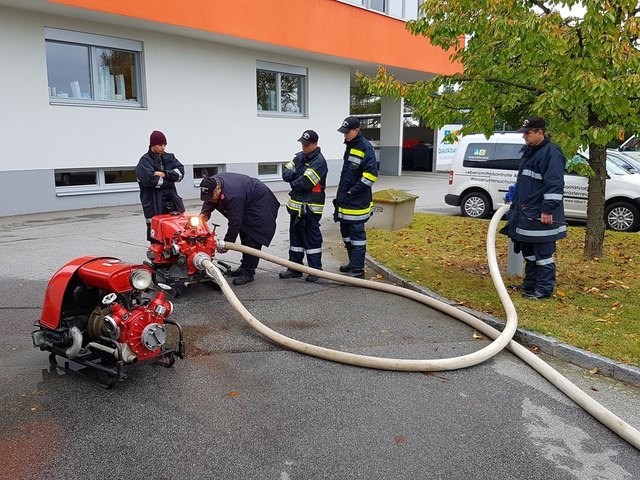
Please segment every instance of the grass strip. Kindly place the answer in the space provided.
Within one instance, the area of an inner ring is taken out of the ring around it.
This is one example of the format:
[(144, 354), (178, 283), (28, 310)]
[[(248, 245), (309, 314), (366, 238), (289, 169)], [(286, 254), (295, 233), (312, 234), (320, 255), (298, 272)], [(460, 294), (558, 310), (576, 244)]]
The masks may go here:
[[(640, 301), (637, 293), (640, 289), (640, 234), (606, 231), (603, 258), (588, 260), (582, 258), (585, 228), (569, 226), (567, 239), (558, 242), (556, 255), (557, 275), (556, 291), (551, 299), (539, 301), (523, 299), (518, 291), (510, 293), (522, 328), (554, 337), (561, 341), (629, 365), (640, 366)], [(368, 253), (379, 262), (416, 284), (423, 286), (445, 297), (469, 307), (504, 319), (504, 312), (490, 276), (486, 256), (486, 238), (489, 222), (470, 218), (419, 213), (414, 215), (412, 226), (394, 231), (368, 229)], [(498, 261), (506, 285), (522, 283), (518, 276), (506, 277), (507, 237), (498, 234), (496, 241)]]

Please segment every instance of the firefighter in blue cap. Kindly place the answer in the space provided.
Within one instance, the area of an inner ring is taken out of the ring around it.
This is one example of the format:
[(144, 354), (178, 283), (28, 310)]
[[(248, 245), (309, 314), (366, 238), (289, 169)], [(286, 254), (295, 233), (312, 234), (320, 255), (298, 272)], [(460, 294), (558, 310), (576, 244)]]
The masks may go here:
[(335, 201), (334, 220), (340, 222), (340, 229), (344, 244), (348, 252), (349, 262), (338, 269), (346, 275), (357, 278), (364, 278), (364, 268), (366, 249), (366, 240), (365, 223), (371, 215), (372, 201), (372, 185), (377, 181), (378, 175), (377, 162), (373, 148), (369, 142), (362, 136), (360, 129), (360, 122), (358, 118), (351, 116), (345, 119), (338, 131), (343, 134), (346, 147), (343, 159), (343, 165)]
[(515, 188), (511, 190), (505, 199), (512, 202), (508, 224), (508, 235), (514, 242), (514, 248), (521, 250), (525, 261), (525, 276), (522, 284), (511, 288), (523, 291), (523, 297), (532, 300), (548, 299), (554, 291), (556, 280), (556, 269), (554, 259), (556, 248), (556, 241), (566, 237), (566, 228), (563, 201), (565, 156), (559, 146), (551, 142), (546, 133), (546, 122), (540, 117), (527, 117), (518, 132), (523, 134), (526, 144), (523, 148), (523, 154)]
[[(308, 266), (317, 269), (322, 270), (322, 235), (320, 229), (320, 220), (322, 216), (325, 200), (326, 177), (328, 170), (327, 163), (318, 144), (319, 136), (314, 130), (305, 130), (298, 140), (302, 146), (302, 151), (297, 153), (291, 161), (284, 166), (282, 176), (283, 180), (289, 183), (291, 188), (287, 205), (287, 209), (290, 215), (289, 240), (290, 238), (289, 261), (303, 265), (303, 259), (306, 254)], [(278, 275), (284, 279), (301, 277), (302, 273), (288, 269)], [(314, 282), (318, 280), (318, 275), (307, 275), (305, 281)]]

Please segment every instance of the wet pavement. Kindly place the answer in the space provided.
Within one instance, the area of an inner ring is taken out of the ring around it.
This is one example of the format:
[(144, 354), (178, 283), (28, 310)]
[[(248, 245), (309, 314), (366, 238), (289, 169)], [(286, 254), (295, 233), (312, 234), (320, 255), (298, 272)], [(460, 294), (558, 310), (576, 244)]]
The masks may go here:
[[(145, 259), (144, 220), (137, 205), (3, 218), (0, 263), (0, 416), (1, 434), (0, 479), (149, 478), (314, 479), (323, 478), (404, 479), (627, 479), (640, 478), (640, 457), (637, 450), (608, 431), (508, 351), (474, 368), (425, 374), (378, 371), (337, 364), (288, 351), (267, 341), (245, 324), (218, 290), (206, 285), (196, 285), (174, 300), (173, 319), (184, 325), (188, 356), (169, 369), (148, 362), (131, 366), (126, 379), (110, 391), (48, 368), (48, 354), (32, 347), (30, 333), (41, 309), (44, 290), (51, 275), (69, 260), (85, 255), (108, 255), (136, 263)], [(322, 280), (312, 284), (300, 279), (282, 280), (276, 277), (282, 267), (262, 261), (254, 283), (232, 288), (254, 316), (285, 336), (327, 347), (370, 355), (409, 358), (444, 358), (481, 349), (488, 341), (475, 339), (473, 329), (408, 299)], [(640, 429), (640, 390), (549, 358), (562, 373), (633, 426)], [(382, 178), (377, 188), (400, 188), (419, 195), (417, 210), (456, 215), (457, 209), (443, 204), (447, 175), (410, 175)], [(322, 224), (325, 240), (323, 260), (325, 269), (334, 272), (345, 257), (336, 226), (326, 211)], [(274, 244), (265, 251), (286, 259), (288, 246), (288, 218), (282, 206)], [(232, 251), (219, 259), (235, 265), (240, 255)], [(188, 211), (197, 212), (200, 204), (190, 201)], [(225, 221), (216, 213), (212, 220), (223, 225)]]

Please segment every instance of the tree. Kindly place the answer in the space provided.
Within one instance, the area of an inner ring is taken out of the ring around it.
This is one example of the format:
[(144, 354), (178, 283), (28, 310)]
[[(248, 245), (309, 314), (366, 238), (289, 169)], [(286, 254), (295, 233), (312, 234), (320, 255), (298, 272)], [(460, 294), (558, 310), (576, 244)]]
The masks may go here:
[[(404, 96), (431, 127), (437, 128), (463, 115), (466, 122), (463, 132), (480, 131), (488, 135), (493, 132), (495, 117), (503, 118), (513, 126), (519, 125), (524, 116), (542, 116), (547, 122), (548, 130), (569, 159), (580, 148), (589, 148), (589, 164), (594, 173), (589, 179), (585, 258), (602, 256), (604, 237), (604, 204), (607, 143), (628, 133), (640, 133), (640, 54), (637, 37), (640, 31), (639, 4), (637, 0), (425, 0), (421, 7), (421, 18), (407, 23), (408, 30), (451, 52), (451, 60), (461, 63), (464, 72), (448, 76), (437, 76), (427, 81), (407, 85), (381, 67), (375, 77), (358, 76), (359, 81), (372, 93), (398, 98)], [(571, 7), (582, 4), (583, 17), (562, 17), (559, 7)]]

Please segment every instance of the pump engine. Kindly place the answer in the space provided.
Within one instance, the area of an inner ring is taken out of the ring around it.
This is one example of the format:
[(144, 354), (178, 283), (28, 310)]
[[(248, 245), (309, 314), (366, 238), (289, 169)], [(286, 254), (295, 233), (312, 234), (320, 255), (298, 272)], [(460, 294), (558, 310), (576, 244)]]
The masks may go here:
[(171, 214), (153, 216), (151, 223), (151, 236), (154, 240), (147, 252), (147, 256), (159, 282), (169, 285), (174, 291), (174, 295), (179, 295), (183, 287), (200, 282), (210, 282), (209, 277), (203, 272), (196, 269), (193, 260), (197, 253), (203, 252), (213, 258), (216, 250), (215, 228), (212, 232), (206, 223), (197, 215)]
[[(124, 369), (125, 365), (154, 359), (168, 368), (174, 364), (176, 356), (184, 359), (185, 347), (180, 325), (167, 319), (173, 311), (173, 305), (166, 298), (162, 288), (169, 289), (166, 285), (153, 286), (152, 271), (148, 266), (125, 263), (115, 258), (86, 256), (76, 259), (68, 263), (56, 272), (49, 282), (40, 319), (35, 325), (39, 328), (31, 334), (34, 346), (50, 352), (49, 359), (52, 367), (90, 379), (108, 388), (125, 378)], [(167, 325), (171, 325), (178, 331), (177, 349), (167, 349)], [(64, 358), (64, 365), (58, 364), (56, 357)], [(151, 288), (158, 289), (154, 294)]]

